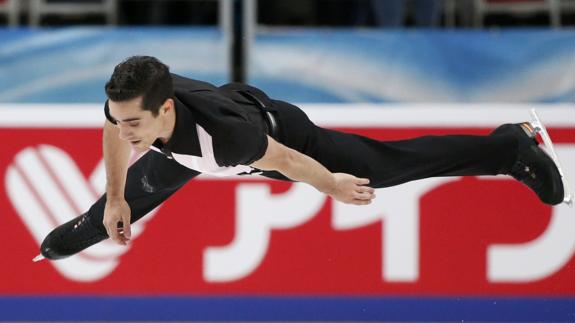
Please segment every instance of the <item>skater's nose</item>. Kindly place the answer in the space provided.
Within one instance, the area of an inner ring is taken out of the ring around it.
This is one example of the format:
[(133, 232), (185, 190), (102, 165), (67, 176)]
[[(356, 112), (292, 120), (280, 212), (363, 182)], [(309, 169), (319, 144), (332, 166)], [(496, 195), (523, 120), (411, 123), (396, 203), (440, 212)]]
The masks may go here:
[(129, 126), (120, 124), (119, 127), (119, 138), (123, 140), (129, 140), (134, 136), (133, 131)]

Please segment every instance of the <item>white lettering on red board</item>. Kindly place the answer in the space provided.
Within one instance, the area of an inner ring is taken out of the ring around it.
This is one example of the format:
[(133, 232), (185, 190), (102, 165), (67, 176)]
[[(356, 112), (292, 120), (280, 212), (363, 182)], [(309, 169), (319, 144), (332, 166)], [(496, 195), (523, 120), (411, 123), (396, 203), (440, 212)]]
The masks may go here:
[[(323, 206), (326, 197), (306, 184), (296, 183), (285, 194), (271, 195), (268, 184), (242, 184), (237, 187), (236, 198), (236, 231), (234, 240), (228, 246), (208, 247), (204, 254), (204, 279), (210, 282), (228, 282), (242, 279), (257, 269), (267, 253), (270, 237), (273, 230), (296, 228), (315, 216)], [(332, 226), (334, 230), (348, 230), (384, 221), (382, 236), (382, 280), (390, 282), (416, 282), (419, 276), (419, 199), (423, 194), (458, 178), (433, 178), (414, 182), (391, 188), (378, 190), (377, 197), (373, 203), (367, 206), (354, 206), (335, 202), (333, 207)], [(575, 213), (572, 209), (563, 204), (553, 207), (552, 219), (546, 230), (537, 238), (527, 243), (517, 244), (490, 244), (487, 254), (487, 277), (490, 282), (533, 282), (549, 276), (561, 269), (572, 256), (575, 251)], [(575, 174), (575, 145), (556, 145), (557, 153), (562, 159), (566, 174)]]

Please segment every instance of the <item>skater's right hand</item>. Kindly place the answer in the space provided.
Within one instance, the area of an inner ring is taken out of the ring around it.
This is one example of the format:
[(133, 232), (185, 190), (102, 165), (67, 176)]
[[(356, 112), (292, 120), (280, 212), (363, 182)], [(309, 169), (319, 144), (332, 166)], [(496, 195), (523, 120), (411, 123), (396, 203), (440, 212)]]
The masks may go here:
[(370, 180), (366, 178), (359, 178), (349, 174), (341, 173), (334, 173), (333, 175), (336, 183), (333, 191), (329, 193), (331, 197), (341, 202), (349, 204), (362, 205), (370, 204), (373, 199), (375, 198), (374, 189), (368, 186)]
[[(127, 245), (127, 244), (131, 237), (130, 221), (131, 217), (131, 211), (127, 202), (123, 198), (107, 199), (104, 212), (103, 224), (110, 238), (117, 243), (121, 245)], [(118, 225), (120, 222), (120, 228)]]

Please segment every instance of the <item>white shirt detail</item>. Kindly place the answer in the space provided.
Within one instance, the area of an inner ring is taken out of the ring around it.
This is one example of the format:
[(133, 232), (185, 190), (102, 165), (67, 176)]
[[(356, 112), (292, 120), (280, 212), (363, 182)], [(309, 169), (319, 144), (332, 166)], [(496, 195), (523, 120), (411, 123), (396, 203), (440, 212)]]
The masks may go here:
[[(215, 159), (212, 142), (212, 138), (200, 125), (196, 125), (202, 155), (201, 157), (192, 155), (180, 154), (172, 152), (173, 159), (188, 168), (195, 170), (202, 173), (222, 177), (236, 175), (244, 172), (248, 172), (252, 171), (252, 167), (244, 165), (240, 165), (229, 167), (222, 167), (218, 165)], [(161, 150), (154, 146), (149, 147), (157, 152), (161, 152)]]

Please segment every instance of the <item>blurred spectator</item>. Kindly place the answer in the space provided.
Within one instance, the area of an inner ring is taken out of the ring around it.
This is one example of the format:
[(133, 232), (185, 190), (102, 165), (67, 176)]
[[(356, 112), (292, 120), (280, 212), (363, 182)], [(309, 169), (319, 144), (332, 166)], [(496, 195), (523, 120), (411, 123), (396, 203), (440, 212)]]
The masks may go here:
[(196, 1), (182, 0), (125, 0), (120, 2), (120, 24), (125, 25), (210, 25), (217, 24), (218, 18), (218, 2), (211, 0)]
[(319, 15), (324, 14), (324, 12), (317, 12), (317, 1), (305, 0), (276, 1), (264, 0), (258, 0), (258, 6), (259, 15), (258, 20), (264, 24), (287, 25), (314, 25), (318, 22), (316, 18)]
[(443, 4), (443, 0), (413, 0), (409, 1), (405, 0), (369, 0), (366, 2), (358, 2), (356, 6), (356, 16), (358, 24), (366, 24), (369, 18), (369, 12), (373, 13), (373, 19), (376, 26), (387, 27), (400, 27), (406, 24), (406, 7), (411, 8), (411, 16), (413, 21), (413, 25), (420, 27), (434, 27), (439, 26)]

